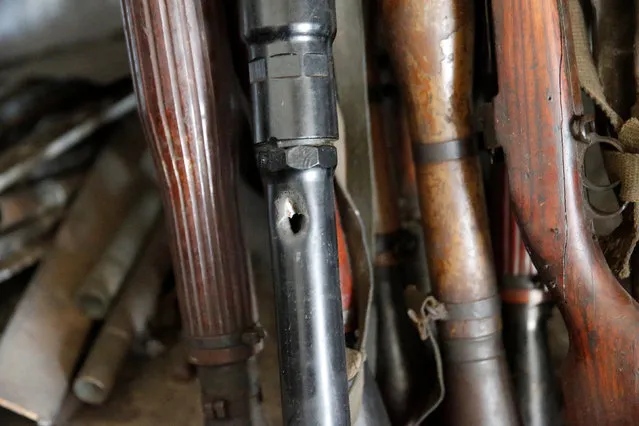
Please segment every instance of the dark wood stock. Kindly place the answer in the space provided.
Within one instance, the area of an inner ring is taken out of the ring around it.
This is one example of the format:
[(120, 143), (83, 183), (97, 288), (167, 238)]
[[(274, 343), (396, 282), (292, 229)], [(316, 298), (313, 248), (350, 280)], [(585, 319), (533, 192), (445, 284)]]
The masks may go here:
[(519, 0), (493, 0), (499, 83), (499, 94), (495, 102), (495, 124), (499, 140), (505, 151), (514, 208), (540, 273), (549, 282), (570, 334), (571, 343), (563, 374), (563, 383), (567, 420), (570, 425), (633, 425), (639, 417), (639, 375), (637, 369), (639, 362), (639, 311), (636, 303), (618, 284), (608, 267), (593, 235), (591, 224), (585, 220), (583, 192), (579, 171), (584, 147), (573, 139), (570, 129), (571, 120), (582, 114), (573, 47), (571, 43), (566, 0), (541, 0), (534, 2)]
[[(424, 157), (442, 148), (444, 143), (459, 141), (460, 147), (472, 138), (471, 103), (473, 75), (474, 16), (473, 3), (465, 0), (384, 0), (383, 15), (387, 20), (395, 67), (402, 81), (409, 110), (410, 131), (412, 138), (429, 270), (435, 295), (449, 307), (450, 317), (440, 326), (446, 375), (446, 390), (447, 420), (453, 425), (514, 425), (517, 421), (500, 333), (501, 321), (498, 303), (492, 304), (498, 296), (480, 166), (477, 155), (469, 153), (458, 158), (420, 160), (418, 149)], [(480, 304), (492, 306), (480, 315), (470, 314)]]
[(254, 346), (243, 337), (244, 333), (250, 332), (256, 321), (241, 232), (237, 199), (237, 138), (239, 106), (231, 62), (218, 3), (199, 0), (123, 0), (125, 23), (140, 112), (157, 167), (172, 238), (172, 254), (176, 270), (183, 323), (192, 361), (201, 365), (219, 365), (244, 360), (254, 354)]

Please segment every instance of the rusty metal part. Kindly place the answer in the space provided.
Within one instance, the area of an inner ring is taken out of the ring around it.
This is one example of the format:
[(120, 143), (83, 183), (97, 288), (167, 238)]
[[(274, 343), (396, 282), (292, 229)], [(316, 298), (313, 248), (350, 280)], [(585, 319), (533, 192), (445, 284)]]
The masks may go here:
[[(159, 173), (158, 181), (163, 197), (168, 226), (171, 231), (171, 242), (184, 333), (191, 362), (200, 365), (199, 373), (206, 407), (209, 392), (233, 400), (250, 395), (248, 389), (238, 388), (227, 381), (213, 380), (227, 368), (246, 369), (248, 360), (261, 348), (263, 333), (258, 323), (254, 298), (248, 274), (237, 199), (238, 171), (237, 158), (238, 139), (244, 119), (238, 84), (233, 74), (231, 57), (228, 47), (221, 3), (198, 0), (122, 0), (124, 19), (133, 76), (142, 119)], [(234, 421), (238, 424), (250, 424), (249, 411), (238, 413), (234, 419), (220, 419), (205, 409), (208, 425)]]
[(144, 246), (146, 239), (161, 211), (160, 200), (154, 188), (143, 193), (139, 201), (132, 207), (100, 259), (93, 267), (77, 291), (75, 297), (77, 306), (89, 317), (95, 320), (105, 318), (113, 302), (118, 295), (127, 275), (134, 264), (140, 251)]
[(107, 399), (117, 378), (117, 374), (130, 349), (133, 340), (145, 333), (149, 321), (154, 312), (163, 281), (171, 265), (167, 234), (163, 220), (156, 220), (152, 222), (154, 230), (151, 239), (143, 250), (142, 254), (125, 283), (123, 293), (109, 314), (80, 371), (77, 375), (73, 385), (73, 391), (81, 401), (91, 404), (101, 404)]
[[(447, 421), (455, 425), (513, 425), (518, 423), (501, 337), (499, 305), (483, 301), (497, 300), (497, 290), (480, 164), (476, 156), (425, 164), (416, 164), (417, 177), (428, 264), (435, 296), (455, 313), (440, 324), (447, 389), (445, 401)], [(385, 0), (383, 4), (383, 16), (387, 19), (392, 57), (403, 84), (405, 97), (408, 104), (411, 135), (414, 143), (424, 144), (421, 150), (438, 143), (467, 139), (472, 137), (471, 101), (473, 77), (474, 14), (472, 3), (459, 0), (409, 1)], [(483, 302), (490, 308), (478, 316), (473, 311)]]
[(61, 178), (48, 179), (20, 189), (6, 193), (0, 196), (0, 232), (7, 230), (41, 215), (49, 210), (63, 208), (74, 194), (82, 182), (84, 176), (78, 174)]
[[(263, 411), (259, 409), (262, 398), (256, 361), (254, 356), (244, 361), (220, 366), (198, 366), (198, 373), (202, 391), (202, 401), (205, 421), (203, 426), (212, 426), (220, 424), (227, 426), (262, 425), (267, 424), (264, 417)], [(207, 383), (223, 384), (223, 386), (208, 386)]]
[(65, 396), (91, 323), (73, 304), (73, 295), (77, 286), (106, 247), (127, 211), (140, 186), (138, 179), (138, 165), (143, 149), (140, 143), (142, 136), (137, 119), (131, 118), (118, 126), (108, 145), (102, 152), (59, 229), (52, 246), (41, 263), (4, 333), (0, 342), (0, 404), (33, 420), (44, 423), (53, 421)]

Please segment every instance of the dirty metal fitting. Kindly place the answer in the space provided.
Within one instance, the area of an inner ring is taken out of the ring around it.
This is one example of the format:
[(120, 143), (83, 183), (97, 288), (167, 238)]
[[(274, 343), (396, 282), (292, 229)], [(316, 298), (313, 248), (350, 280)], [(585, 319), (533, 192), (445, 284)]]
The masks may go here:
[(230, 381), (217, 379), (231, 364), (240, 369), (248, 369), (251, 357), (260, 350), (264, 334), (257, 320), (256, 306), (248, 272), (237, 199), (239, 139), (245, 125), (238, 83), (235, 76), (225, 26), (224, 2), (196, 0), (122, 0), (124, 19), (133, 76), (142, 119), (154, 158), (169, 228), (184, 335), (190, 361), (198, 366), (200, 383), (203, 390), (206, 425), (253, 424), (249, 411), (228, 410), (222, 417), (208, 410), (207, 404), (213, 402), (205, 395), (215, 395), (215, 404), (226, 404), (251, 395), (245, 380), (231, 386)]
[(76, 304), (87, 316), (95, 320), (103, 319), (107, 314), (113, 302), (118, 295), (127, 275), (133, 266), (161, 209), (161, 203), (155, 189), (149, 189), (131, 209), (99, 261), (95, 264), (76, 293)]
[(551, 360), (548, 337), (548, 321), (551, 317), (553, 305), (549, 294), (540, 283), (525, 276), (510, 276), (503, 278), (501, 291), (504, 326), (504, 339), (507, 357), (513, 379), (518, 406), (523, 426), (551, 426), (561, 424), (558, 390), (558, 381), (555, 377)]
[(341, 307), (333, 181), (338, 152), (329, 144), (338, 138), (337, 122), (336, 89), (333, 66), (332, 44), (336, 31), (335, 6), (332, 0), (244, 0), (242, 4), (243, 30), (250, 54), (249, 65), (254, 122), (254, 140), (257, 145), (257, 160), (266, 188), (276, 300), (282, 392), (283, 422), (288, 425), (350, 425), (344, 337)]
[(473, 3), (461, 0), (405, 1), (383, 0), (382, 5), (390, 39), (391, 55), (403, 86), (404, 98), (408, 102), (409, 119), (428, 265), (434, 293), (448, 310), (447, 319), (439, 324), (446, 385), (445, 411), (447, 423), (459, 426), (511, 426), (519, 423), (512, 392), (501, 336), (501, 309), (495, 274), (481, 171), (472, 123), (473, 51), (475, 32)]
[(147, 326), (155, 310), (157, 299), (162, 287), (162, 283), (171, 266), (170, 255), (164, 221), (158, 220), (154, 222), (153, 235), (124, 285), (123, 293), (110, 313), (73, 384), (73, 392), (81, 401), (91, 404), (101, 404), (107, 399), (117, 378), (117, 374), (130, 350), (133, 341), (147, 330)]

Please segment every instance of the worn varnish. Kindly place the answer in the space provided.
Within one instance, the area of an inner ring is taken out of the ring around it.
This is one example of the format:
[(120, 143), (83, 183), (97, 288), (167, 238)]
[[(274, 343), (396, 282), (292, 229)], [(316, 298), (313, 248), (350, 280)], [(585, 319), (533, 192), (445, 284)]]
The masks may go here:
[[(125, 25), (141, 115), (156, 163), (171, 235), (172, 255), (175, 266), (184, 331), (192, 362), (201, 366), (201, 381), (203, 386), (205, 417), (219, 421), (242, 418), (238, 425), (249, 420), (244, 398), (256, 395), (249, 378), (253, 373), (241, 365), (252, 355), (262, 338), (256, 324), (255, 309), (248, 276), (237, 201), (237, 137), (241, 123), (240, 104), (229, 51), (225, 37), (222, 3), (199, 0), (123, 0)], [(231, 387), (224, 383), (222, 378), (237, 381)], [(208, 367), (225, 365), (216, 370)]]
[(618, 284), (608, 268), (592, 232), (591, 224), (585, 221), (583, 191), (579, 170), (584, 147), (571, 136), (570, 121), (582, 113), (573, 49), (571, 43), (566, 0), (540, 0), (534, 3), (521, 0), (493, 0), (500, 94), (495, 101), (495, 121), (497, 134), (506, 154), (512, 200), (538, 270), (549, 283), (570, 332), (571, 343), (563, 374), (563, 383), (567, 422), (571, 425), (635, 425), (639, 416), (639, 347), (639, 311), (636, 303)]
[[(473, 72), (474, 16), (472, 2), (457, 0), (384, 0), (383, 15), (387, 21), (395, 67), (402, 81), (409, 110), (409, 117), (429, 271), (435, 295), (449, 308), (449, 318), (440, 325), (446, 376), (446, 414), (450, 425), (512, 425), (518, 422), (512, 397), (501, 338), (501, 321), (481, 172), (476, 150), (472, 149), (471, 105)], [(464, 153), (457, 156), (445, 147), (455, 146)]]

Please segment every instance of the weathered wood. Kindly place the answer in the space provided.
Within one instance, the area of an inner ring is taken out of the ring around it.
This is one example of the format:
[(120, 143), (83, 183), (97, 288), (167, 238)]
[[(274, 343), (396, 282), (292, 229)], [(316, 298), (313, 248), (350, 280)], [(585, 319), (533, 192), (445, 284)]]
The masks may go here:
[(446, 379), (446, 412), (450, 425), (512, 425), (518, 422), (511, 391), (501, 338), (501, 316), (499, 310), (496, 282), (480, 166), (476, 150), (472, 148), (473, 129), (471, 117), (471, 103), (473, 80), (474, 16), (473, 3), (463, 0), (384, 0), (383, 15), (389, 24), (392, 52), (398, 73), (401, 78), (409, 110), (409, 120), (425, 236), (426, 252), (434, 293), (449, 308), (449, 318), (440, 324)]
[(579, 169), (585, 146), (572, 138), (570, 127), (571, 121), (582, 114), (580, 94), (575, 67), (574, 53), (571, 42), (566, 0), (542, 0), (535, 2), (520, 0), (493, 0), (500, 93), (495, 101), (495, 122), (497, 134), (505, 151), (514, 208), (528, 242), (537, 269), (548, 282), (565, 320), (570, 334), (571, 344), (563, 373), (563, 383), (567, 420), (570, 425), (633, 425), (639, 417), (639, 375), (637, 369), (639, 362), (639, 311), (636, 303), (618, 284), (609, 269), (593, 235), (591, 224), (585, 221), (583, 191)]
[(200, 366), (204, 409), (207, 423), (228, 422), (249, 423), (251, 403), (257, 400), (257, 389), (247, 368), (249, 360), (262, 343), (247, 268), (237, 200), (237, 158), (238, 136), (242, 119), (241, 104), (225, 33), (223, 3), (198, 0), (122, 0), (125, 25), (141, 115), (158, 171), (169, 229), (185, 336), (191, 360)]

